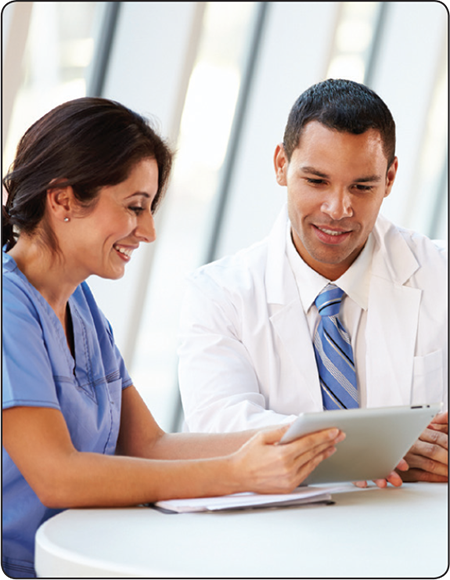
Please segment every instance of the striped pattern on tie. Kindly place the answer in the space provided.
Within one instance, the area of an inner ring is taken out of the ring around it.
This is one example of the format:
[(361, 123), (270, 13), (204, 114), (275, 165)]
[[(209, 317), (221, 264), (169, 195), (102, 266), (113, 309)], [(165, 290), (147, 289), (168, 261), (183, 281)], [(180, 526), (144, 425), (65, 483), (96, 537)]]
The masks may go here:
[(314, 338), (314, 346), (322, 393), (323, 405), (325, 410), (344, 409), (355, 408), (359, 406), (359, 395), (357, 389), (356, 377), (353, 353), (349, 337), (338, 317), (342, 298), (344, 293), (333, 284), (329, 284), (318, 296), (315, 301), (320, 316), (320, 320)]

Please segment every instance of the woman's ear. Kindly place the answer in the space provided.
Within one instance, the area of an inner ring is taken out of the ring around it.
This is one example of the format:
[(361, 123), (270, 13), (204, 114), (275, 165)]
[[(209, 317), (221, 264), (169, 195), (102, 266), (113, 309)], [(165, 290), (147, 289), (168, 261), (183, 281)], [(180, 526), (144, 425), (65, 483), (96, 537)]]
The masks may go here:
[[(61, 179), (51, 183), (49, 188), (47, 190), (47, 202), (48, 208), (52, 215), (59, 221), (63, 221), (65, 222), (70, 221), (75, 207), (75, 197), (71, 186), (62, 186), (65, 180)], [(61, 186), (57, 185), (61, 182)]]

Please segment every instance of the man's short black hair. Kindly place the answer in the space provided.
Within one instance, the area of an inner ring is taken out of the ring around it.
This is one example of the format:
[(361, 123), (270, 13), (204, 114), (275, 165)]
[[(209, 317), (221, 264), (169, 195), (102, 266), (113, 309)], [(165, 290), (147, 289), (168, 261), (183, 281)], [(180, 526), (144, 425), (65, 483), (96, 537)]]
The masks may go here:
[(366, 86), (353, 81), (340, 79), (328, 79), (310, 87), (300, 95), (290, 112), (285, 130), (283, 143), (288, 162), (294, 150), (298, 147), (302, 131), (306, 124), (312, 121), (317, 121), (334, 130), (356, 134), (361, 134), (370, 129), (378, 130), (381, 135), (383, 150), (388, 162), (388, 169), (392, 164), (395, 157), (395, 123), (389, 109), (381, 98), (372, 90)]

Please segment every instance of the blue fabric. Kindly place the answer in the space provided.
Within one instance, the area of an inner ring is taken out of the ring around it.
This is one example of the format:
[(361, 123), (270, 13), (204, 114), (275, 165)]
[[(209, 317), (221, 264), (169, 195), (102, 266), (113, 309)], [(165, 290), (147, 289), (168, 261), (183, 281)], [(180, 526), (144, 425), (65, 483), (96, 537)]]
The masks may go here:
[[(75, 344), (75, 362), (67, 345), (65, 333), (55, 313), (39, 292), (31, 285), (10, 256), (3, 253), (3, 409), (19, 406), (47, 407), (60, 410), (65, 418), (74, 446), (78, 450), (112, 455), (115, 451), (119, 428), (122, 389), (133, 384), (116, 345), (108, 322), (99, 309), (86, 283), (80, 285), (68, 301), (72, 318)], [(13, 577), (32, 577), (34, 573), (34, 540), (37, 529), (42, 523), (60, 511), (46, 508), (27, 483), (6, 451), (2, 448), (3, 454), (2, 564), (4, 572)]]
[(359, 406), (359, 400), (353, 354), (349, 336), (338, 318), (341, 302), (344, 293), (341, 289), (330, 283), (318, 296), (315, 301), (319, 313), (321, 317), (314, 338), (314, 346), (320, 381), (324, 410), (330, 410), (355, 408)]

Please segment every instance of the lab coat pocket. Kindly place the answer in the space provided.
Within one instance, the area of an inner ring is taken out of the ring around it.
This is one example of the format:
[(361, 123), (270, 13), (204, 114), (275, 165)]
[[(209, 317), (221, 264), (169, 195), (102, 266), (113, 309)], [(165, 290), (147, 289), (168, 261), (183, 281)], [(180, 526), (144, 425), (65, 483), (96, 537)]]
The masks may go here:
[(414, 357), (412, 395), (410, 404), (419, 404), (441, 402), (443, 399), (443, 355), (442, 350), (437, 350), (427, 355)]

